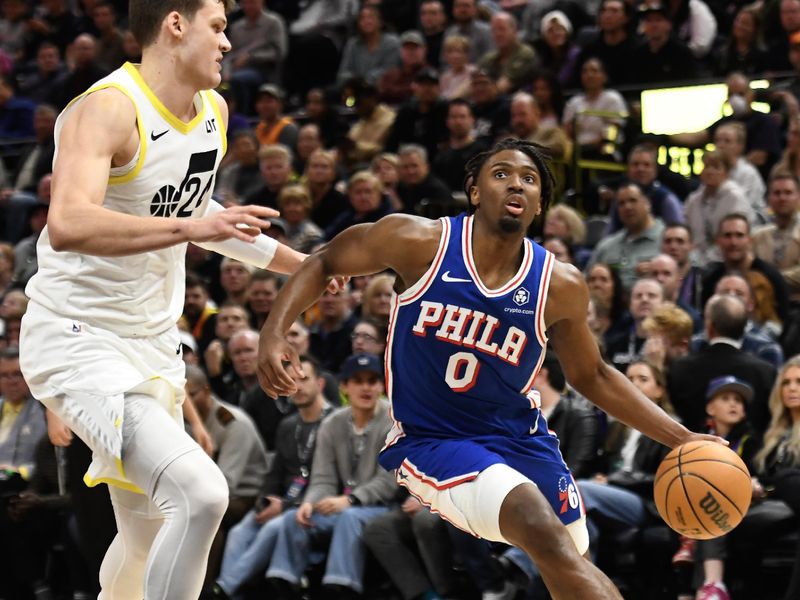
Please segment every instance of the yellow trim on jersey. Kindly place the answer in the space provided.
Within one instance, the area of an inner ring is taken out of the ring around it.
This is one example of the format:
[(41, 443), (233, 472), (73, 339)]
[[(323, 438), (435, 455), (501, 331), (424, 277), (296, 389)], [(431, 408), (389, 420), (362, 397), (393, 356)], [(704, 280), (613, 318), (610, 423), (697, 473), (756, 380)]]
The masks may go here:
[(210, 104), (218, 122), (218, 129), (221, 136), (222, 144), (222, 156), (224, 157), (227, 151), (227, 129), (223, 121), (219, 105), (215, 95), (211, 91), (204, 92), (206, 97), (206, 101)]
[(103, 483), (117, 487), (125, 490), (144, 495), (146, 493), (135, 485), (128, 482), (107, 477), (103, 477), (96, 479), (91, 478), (86, 472), (83, 479), (84, 482), (87, 487), (94, 487)]
[(121, 92), (131, 100), (136, 112), (137, 127), (139, 135), (139, 156), (136, 164), (133, 169), (124, 175), (116, 176), (109, 175), (108, 180), (108, 185), (115, 185), (129, 182), (134, 179), (141, 169), (144, 163), (147, 145), (144, 127), (142, 121), (139, 109), (133, 96), (122, 84), (111, 82), (92, 87), (69, 102), (62, 112), (66, 112), (74, 103), (90, 94), (104, 89), (113, 88)]
[(176, 116), (168, 109), (164, 105), (147, 84), (141, 76), (137, 68), (128, 61), (122, 67), (132, 78), (151, 103), (156, 110), (174, 129), (183, 134), (189, 134), (205, 117), (205, 110), (198, 112), (192, 120), (187, 123), (183, 121)]

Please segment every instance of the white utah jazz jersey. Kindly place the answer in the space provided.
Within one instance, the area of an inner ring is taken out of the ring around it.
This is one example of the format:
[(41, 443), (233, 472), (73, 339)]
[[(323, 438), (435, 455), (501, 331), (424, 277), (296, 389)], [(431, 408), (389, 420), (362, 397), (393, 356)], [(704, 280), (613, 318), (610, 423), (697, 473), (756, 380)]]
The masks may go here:
[[(181, 121), (163, 105), (143, 80), (135, 66), (126, 63), (69, 104), (57, 119), (55, 134), (57, 155), (60, 130), (70, 111), (90, 93), (112, 86), (126, 94), (135, 105), (140, 143), (136, 154), (129, 164), (110, 169), (104, 208), (138, 216), (191, 218), (204, 215), (209, 203), (216, 170), (226, 149), (225, 133), (218, 105), (210, 91), (199, 92), (194, 99), (197, 115), (188, 123)], [(39, 238), (37, 247), (39, 268), (25, 290), (31, 299), (58, 314), (109, 330), (123, 337), (153, 336), (173, 327), (182, 313), (184, 300), (186, 244), (124, 257), (101, 257), (71, 252), (56, 252), (52, 249), (46, 227)]]

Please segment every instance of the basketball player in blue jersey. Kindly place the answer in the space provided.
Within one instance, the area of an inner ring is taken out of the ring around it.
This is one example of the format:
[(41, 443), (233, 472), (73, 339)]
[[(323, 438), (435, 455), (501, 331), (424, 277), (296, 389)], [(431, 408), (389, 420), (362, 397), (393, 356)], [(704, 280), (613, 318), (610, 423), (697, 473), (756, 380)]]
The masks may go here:
[(215, 174), (226, 148), (227, 108), (222, 98), (209, 90), (219, 85), (222, 55), (231, 48), (225, 35), (226, 7), (222, 0), (130, 0), (130, 27), (143, 48), (142, 65), (125, 64), (67, 105), (57, 121), (52, 198), (47, 226), (38, 241), (39, 270), (26, 288), (31, 302), (22, 323), (20, 363), (33, 394), (93, 449), (93, 460), (85, 479), (88, 485), (108, 482), (118, 530), (100, 570), (101, 600), (187, 600), (200, 594), (210, 546), (228, 502), (227, 484), (217, 466), (184, 431), (181, 407), (185, 381), (177, 321), (183, 309), (186, 242), (192, 242), (253, 265), (289, 274), (305, 257), (260, 233), (277, 212), (254, 206), (223, 208), (211, 199)]
[(468, 162), (467, 187), (473, 214), (433, 221), (406, 215), (391, 215), (373, 224), (358, 225), (343, 232), (301, 266), (280, 292), (261, 334), (259, 374), (263, 388), (272, 396), (294, 392), (292, 377), (301, 367), (284, 337), (295, 318), (319, 296), (332, 276), (357, 276), (392, 269), (398, 276), (386, 350), (387, 387), (395, 423), (381, 454), (381, 465), (396, 472), (397, 481), (444, 519), (477, 536), (522, 547), (536, 563), (553, 598), (563, 600), (621, 598), (613, 583), (585, 558), (589, 542), (580, 494), (559, 452), (557, 438), (548, 430), (533, 383), (550, 341), (571, 385), (608, 413), (670, 447), (697, 439), (719, 439), (689, 432), (636, 390), (620, 372), (602, 361), (586, 320), (588, 292), (580, 273), (525, 237), (525, 231), (552, 198), (553, 181), (545, 160), (533, 144), (508, 139)]

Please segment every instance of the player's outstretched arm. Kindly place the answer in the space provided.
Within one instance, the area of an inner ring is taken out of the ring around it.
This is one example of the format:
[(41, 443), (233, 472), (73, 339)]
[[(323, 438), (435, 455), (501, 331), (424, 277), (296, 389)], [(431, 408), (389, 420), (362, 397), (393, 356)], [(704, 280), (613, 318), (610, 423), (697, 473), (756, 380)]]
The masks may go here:
[(589, 294), (580, 272), (570, 265), (555, 263), (545, 313), (549, 340), (558, 357), (567, 379), (574, 388), (604, 411), (655, 440), (671, 448), (696, 439), (722, 440), (714, 436), (692, 433), (645, 396), (617, 369), (603, 361), (594, 338), (586, 322)]
[(409, 285), (424, 273), (435, 255), (441, 231), (441, 223), (406, 215), (390, 215), (373, 224), (356, 225), (344, 231), (316, 253), (307, 258), (282, 288), (262, 329), (260, 338), (258, 376), (265, 393), (274, 396), (292, 394), (295, 390), (292, 374), (301, 372), (297, 354), (285, 341), (285, 334), (297, 317), (317, 300), (333, 277), (347, 277), (371, 274), (392, 268), (397, 273), (403, 283)]
[(131, 101), (121, 92), (111, 87), (91, 94), (72, 109), (65, 119), (59, 136), (59, 150), (54, 164), (52, 197), (48, 219), (48, 232), (53, 249), (105, 256), (121, 256), (154, 250), (189, 241), (209, 241), (235, 238), (248, 242), (254, 241), (262, 227), (268, 226), (265, 219), (278, 213), (269, 209), (254, 206), (235, 207), (209, 217), (194, 219), (143, 217), (116, 212), (103, 207), (110, 167), (114, 164), (126, 164), (134, 155), (139, 143), (135, 109)]

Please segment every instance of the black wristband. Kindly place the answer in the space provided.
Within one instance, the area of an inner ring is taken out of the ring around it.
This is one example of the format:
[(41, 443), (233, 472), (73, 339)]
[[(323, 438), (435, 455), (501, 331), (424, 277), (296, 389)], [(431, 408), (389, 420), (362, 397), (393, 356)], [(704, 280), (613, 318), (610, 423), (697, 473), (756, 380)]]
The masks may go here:
[(362, 504), (360, 499), (351, 493), (349, 496), (348, 494), (348, 500), (351, 506), (359, 506)]

